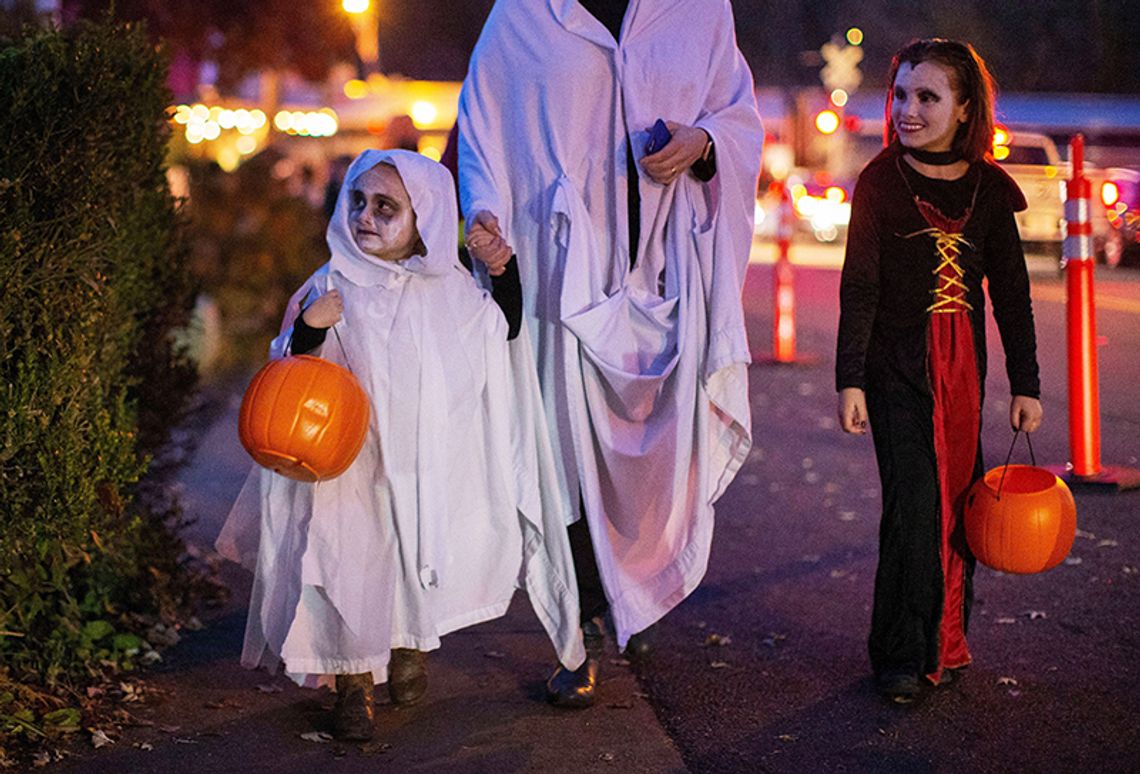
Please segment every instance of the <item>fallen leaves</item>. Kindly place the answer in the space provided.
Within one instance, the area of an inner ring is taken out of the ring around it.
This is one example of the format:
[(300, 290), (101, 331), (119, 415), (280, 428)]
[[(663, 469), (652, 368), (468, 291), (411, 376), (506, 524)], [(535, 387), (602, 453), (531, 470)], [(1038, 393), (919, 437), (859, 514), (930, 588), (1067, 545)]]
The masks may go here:
[(310, 742), (323, 744), (332, 742), (335, 738), (330, 734), (323, 731), (314, 731), (310, 732), (302, 733), (298, 736), (303, 740)]
[(91, 735), (91, 743), (95, 749), (100, 749), (114, 744), (114, 740), (109, 737), (102, 729), (90, 729)]
[(176, 627), (167, 625), (159, 621), (148, 629), (145, 637), (148, 642), (155, 646), (164, 647), (169, 647), (175, 645), (180, 641), (181, 637)]
[(244, 705), (231, 698), (224, 698), (222, 699), (205, 702), (203, 706), (207, 709), (235, 709), (239, 710), (244, 709)]
[(145, 692), (145, 687), (142, 683), (123, 681), (119, 683), (119, 690), (121, 694), (121, 701), (125, 703), (144, 702)]
[(725, 647), (732, 644), (732, 638), (728, 635), (722, 635), (714, 632), (707, 635), (702, 646), (707, 648), (712, 647)]
[(77, 708), (72, 707), (68, 707), (49, 712), (43, 716), (43, 722), (46, 728), (62, 733), (73, 733), (80, 730), (81, 711)]

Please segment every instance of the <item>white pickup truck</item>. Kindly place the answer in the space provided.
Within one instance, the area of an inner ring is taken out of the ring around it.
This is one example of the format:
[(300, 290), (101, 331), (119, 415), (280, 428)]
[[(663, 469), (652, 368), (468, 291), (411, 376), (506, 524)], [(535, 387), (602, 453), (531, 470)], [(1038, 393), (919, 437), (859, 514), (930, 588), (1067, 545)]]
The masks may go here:
[[(1042, 134), (1018, 131), (1009, 133), (1006, 142), (996, 142), (994, 150), (995, 158), (1019, 185), (1028, 202), (1028, 209), (1016, 215), (1022, 240), (1030, 251), (1040, 251), (1060, 257), (1065, 225), (1063, 213), (1067, 182), (1070, 176), (1070, 163), (1062, 161), (1053, 140)], [(1084, 171), (1091, 184), (1090, 216), (1092, 220), (1094, 243), (1098, 256), (1104, 255), (1106, 242), (1111, 241), (1113, 230), (1102, 202), (1102, 189), (1111, 171), (1099, 169), (1086, 163)]]

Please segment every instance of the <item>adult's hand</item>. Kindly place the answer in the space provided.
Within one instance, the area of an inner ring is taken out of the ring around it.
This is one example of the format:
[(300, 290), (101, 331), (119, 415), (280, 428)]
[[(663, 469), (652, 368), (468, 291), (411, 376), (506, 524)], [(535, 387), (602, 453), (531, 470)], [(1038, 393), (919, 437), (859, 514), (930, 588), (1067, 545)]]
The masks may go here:
[(479, 210), (467, 223), (465, 242), (472, 256), (487, 266), (490, 275), (497, 276), (503, 274), (513, 252), (511, 246), (503, 239), (498, 221), (494, 214), (486, 210)]
[(340, 321), (343, 311), (343, 302), (338, 291), (334, 289), (319, 297), (302, 312), (302, 317), (305, 323), (313, 328), (328, 328)]
[(710, 138), (703, 129), (667, 121), (666, 125), (672, 135), (670, 142), (657, 152), (644, 157), (640, 164), (653, 181), (666, 186), (689, 169), (693, 163), (700, 159)]
[(1013, 429), (1031, 433), (1035, 431), (1040, 427), (1043, 417), (1043, 410), (1039, 400), (1028, 396), (1014, 395), (1011, 400), (1010, 409), (1010, 421)]
[(857, 388), (845, 388), (840, 391), (838, 401), (838, 416), (842, 430), (847, 433), (865, 435), (867, 431), (867, 423), (868, 415), (864, 390)]

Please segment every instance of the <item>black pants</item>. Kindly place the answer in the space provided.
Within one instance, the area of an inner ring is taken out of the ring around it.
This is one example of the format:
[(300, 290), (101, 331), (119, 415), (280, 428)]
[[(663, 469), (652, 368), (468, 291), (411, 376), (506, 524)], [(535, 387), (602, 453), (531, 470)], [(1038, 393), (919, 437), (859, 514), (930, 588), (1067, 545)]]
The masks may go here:
[(604, 616), (609, 607), (601, 581), (588, 524), (583, 510), (579, 519), (568, 527), (568, 532), (572, 556), (574, 564), (580, 601), (580, 622), (584, 623), (594, 618)]

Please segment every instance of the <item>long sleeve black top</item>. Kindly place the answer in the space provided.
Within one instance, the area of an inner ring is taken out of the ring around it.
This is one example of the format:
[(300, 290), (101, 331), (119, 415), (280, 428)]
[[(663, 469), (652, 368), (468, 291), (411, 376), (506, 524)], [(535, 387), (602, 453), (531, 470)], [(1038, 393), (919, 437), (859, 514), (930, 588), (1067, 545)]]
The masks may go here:
[(939, 260), (932, 236), (915, 234), (928, 228), (913, 198), (917, 195), (951, 218), (960, 218), (973, 201), (972, 213), (962, 232), (966, 240), (957, 263), (963, 268), (978, 363), (979, 384), (984, 385), (986, 366), (984, 277), (988, 282), (989, 295), (1006, 356), (1006, 368), (1012, 394), (1039, 397), (1040, 388), (1028, 274), (1014, 215), (1027, 205), (1015, 182), (993, 162), (975, 162), (964, 177), (950, 181), (927, 178), (913, 169), (895, 148), (888, 148), (865, 168), (854, 191), (840, 294), (841, 313), (836, 356), (836, 386), (866, 388), (885, 381), (903, 381), (929, 394), (926, 332)]

